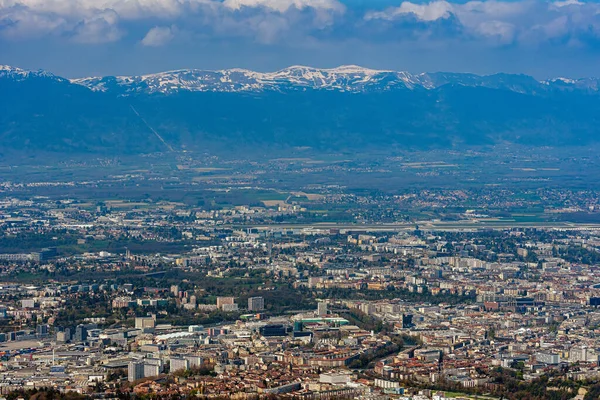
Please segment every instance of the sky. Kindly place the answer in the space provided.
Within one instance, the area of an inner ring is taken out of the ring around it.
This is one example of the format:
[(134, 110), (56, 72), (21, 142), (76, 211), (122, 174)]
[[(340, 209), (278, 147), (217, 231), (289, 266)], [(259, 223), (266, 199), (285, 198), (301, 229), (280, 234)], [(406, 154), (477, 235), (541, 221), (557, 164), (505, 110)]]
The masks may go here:
[(560, 76), (575, 78), (600, 75), (600, 2), (572, 0), (545, 1), (539, 0), (436, 1), (354, 0), (0, 0), (0, 63), (30, 69), (44, 69), (65, 77), (142, 74), (184, 68), (216, 69), (245, 68), (261, 71), (273, 71), (292, 65), (305, 65), (324, 68), (352, 64), (378, 69), (424, 72), (525, 73), (541, 79)]

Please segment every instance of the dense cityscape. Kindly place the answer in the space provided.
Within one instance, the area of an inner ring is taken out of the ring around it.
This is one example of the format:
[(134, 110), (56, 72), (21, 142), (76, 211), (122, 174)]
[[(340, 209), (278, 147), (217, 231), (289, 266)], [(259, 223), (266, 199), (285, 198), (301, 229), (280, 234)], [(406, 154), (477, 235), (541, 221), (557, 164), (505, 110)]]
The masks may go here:
[(600, 400), (600, 75), (600, 0), (0, 0), (0, 400)]
[[(440, 399), (458, 398), (511, 399), (595, 399), (600, 391), (600, 277), (600, 226), (596, 225), (597, 197), (593, 190), (526, 187), (478, 190), (469, 187), (410, 189), (404, 192), (356, 191), (343, 186), (315, 185), (290, 193), (265, 187), (243, 188), (244, 182), (203, 180), (203, 186), (238, 202), (174, 201), (168, 189), (161, 198), (126, 199), (102, 195), (118, 183), (127, 186), (144, 185), (145, 178), (115, 176), (99, 181), (4, 181), (0, 203), (0, 352), (1, 358), (0, 389), (4, 397), (43, 396), (113, 398), (286, 398), (311, 399), (359, 398)], [(178, 173), (190, 173), (187, 167), (177, 167)], [(256, 199), (244, 205), (249, 192)], [(568, 222), (575, 215), (584, 222)], [(77, 189), (89, 187), (87, 196)]]

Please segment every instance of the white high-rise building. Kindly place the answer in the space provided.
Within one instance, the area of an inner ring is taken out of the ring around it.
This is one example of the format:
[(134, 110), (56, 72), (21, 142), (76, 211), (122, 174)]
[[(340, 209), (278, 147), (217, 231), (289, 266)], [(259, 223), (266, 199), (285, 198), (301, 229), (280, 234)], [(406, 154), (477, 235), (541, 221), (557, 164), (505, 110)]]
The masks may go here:
[(144, 377), (149, 377), (158, 376), (161, 372), (161, 366), (156, 364), (151, 364), (145, 363), (144, 366)]
[(318, 303), (317, 314), (320, 316), (326, 316), (328, 313), (328, 303), (323, 301)]
[(572, 362), (587, 362), (588, 358), (588, 350), (586, 346), (581, 346), (583, 347), (575, 347), (570, 350), (569, 355), (569, 361)]
[(201, 356), (195, 355), (186, 355), (184, 358), (187, 360), (190, 368), (196, 367), (200, 367), (204, 364), (204, 360)]
[(171, 358), (170, 361), (170, 372), (172, 372), (180, 370), (185, 370), (189, 369), (189, 362), (187, 359), (183, 358)]
[(131, 382), (141, 379), (145, 377), (144, 372), (144, 362), (142, 361), (133, 361), (128, 364), (128, 380)]
[(264, 310), (264, 298), (262, 297), (250, 297), (252, 298), (248, 298), (248, 310), (251, 311), (260, 311)]

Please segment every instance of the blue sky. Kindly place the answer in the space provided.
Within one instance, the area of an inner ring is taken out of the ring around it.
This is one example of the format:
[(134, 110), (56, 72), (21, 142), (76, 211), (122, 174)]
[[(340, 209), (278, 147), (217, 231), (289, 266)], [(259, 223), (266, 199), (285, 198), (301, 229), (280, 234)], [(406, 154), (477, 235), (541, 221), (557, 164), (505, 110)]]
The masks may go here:
[(579, 77), (600, 75), (600, 3), (574, 0), (543, 1), (538, 0), (482, 1), (300, 0), (0, 0), (0, 63), (35, 69), (42, 68), (67, 77), (116, 74), (140, 74), (180, 68), (198, 68), (215, 69), (239, 67), (268, 71), (299, 64), (320, 67), (355, 64), (373, 68), (407, 70), (411, 72), (444, 71), (486, 73), (505, 72), (530, 74), (540, 78), (561, 76)]

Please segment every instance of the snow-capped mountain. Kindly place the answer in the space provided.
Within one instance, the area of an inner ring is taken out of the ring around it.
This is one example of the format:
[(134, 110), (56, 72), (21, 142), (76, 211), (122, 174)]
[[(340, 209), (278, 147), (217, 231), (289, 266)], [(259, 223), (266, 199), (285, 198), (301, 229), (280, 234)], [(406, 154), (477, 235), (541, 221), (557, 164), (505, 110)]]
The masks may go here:
[(0, 78), (8, 78), (14, 80), (24, 80), (34, 78), (49, 78), (54, 79), (58, 81), (68, 82), (68, 80), (54, 75), (53, 74), (43, 70), (32, 71), (10, 66), (4, 65), (0, 65)]
[(424, 73), (414, 74), (403, 71), (377, 70), (351, 65), (341, 66), (336, 68), (324, 69), (302, 66), (293, 66), (274, 72), (259, 72), (243, 69), (208, 70), (192, 69), (185, 69), (138, 76), (114, 76), (79, 78), (67, 80), (42, 70), (30, 71), (18, 68), (0, 65), (0, 78), (9, 78), (13, 80), (24, 80), (30, 78), (47, 78), (65, 83), (69, 82), (89, 89), (95, 92), (107, 92), (121, 95), (144, 94), (170, 94), (182, 91), (197, 92), (246, 92), (326, 90), (352, 93), (389, 91), (394, 90), (433, 90), (445, 85), (455, 85), (507, 90), (520, 93), (541, 94), (556, 90), (596, 92), (600, 91), (600, 80), (595, 78), (574, 79), (558, 78), (543, 81), (539, 81), (527, 75), (499, 74), (483, 76), (465, 73)]
[(559, 89), (578, 90), (584, 90), (591, 91), (595, 92), (600, 91), (600, 79), (594, 78), (571, 79), (565, 78), (555, 78), (542, 82), (545, 84)]
[(498, 74), (486, 76), (462, 73), (428, 73), (412, 74), (408, 72), (384, 70), (375, 70), (351, 65), (328, 69), (323, 69), (301, 66), (294, 66), (274, 72), (263, 73), (242, 69), (230, 69), (213, 71), (193, 69), (185, 69), (139, 76), (97, 77), (70, 80), (73, 83), (82, 85), (94, 91), (121, 91), (125, 94), (142, 93), (162, 93), (167, 94), (180, 91), (209, 92), (247, 92), (305, 90), (333, 90), (346, 92), (387, 91), (397, 89), (434, 89), (444, 85), (456, 85), (502, 89), (523, 93), (539, 93), (554, 89), (567, 90), (588, 90), (597, 91), (599, 87), (597, 79), (584, 79), (568, 81), (563, 79), (540, 81), (525, 75)]
[(237, 69), (215, 71), (181, 70), (140, 76), (100, 77), (68, 80), (43, 71), (30, 71), (1, 65), (0, 70), (0, 150), (5, 151), (53, 151), (82, 154), (89, 152), (136, 154), (160, 151), (187, 150), (226, 152), (308, 147), (326, 152), (363, 151), (370, 148), (384, 150), (392, 148), (443, 149), (511, 143), (530, 146), (600, 145), (600, 90), (599, 80), (559, 78), (541, 81), (525, 75), (498, 74), (486, 76), (458, 73), (412, 73), (375, 70), (353, 66), (324, 69), (296, 66), (268, 73)]
[(406, 73), (389, 71), (381, 71), (368, 69), (355, 66), (346, 66), (330, 69), (321, 69), (299, 66), (293, 66), (276, 72), (264, 73), (241, 69), (232, 69), (213, 71), (192, 69), (188, 70), (179, 70), (140, 76), (126, 76), (73, 79), (73, 83), (83, 85), (95, 91), (108, 91), (112, 89), (122, 88), (129, 93), (170, 93), (182, 90), (193, 91), (237, 92), (319, 89), (326, 89), (343, 91), (356, 92), (377, 88), (382, 89), (390, 89), (397, 86), (413, 88), (421, 85), (419, 78)]

